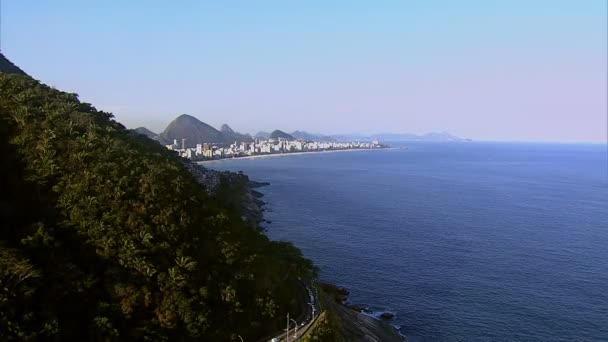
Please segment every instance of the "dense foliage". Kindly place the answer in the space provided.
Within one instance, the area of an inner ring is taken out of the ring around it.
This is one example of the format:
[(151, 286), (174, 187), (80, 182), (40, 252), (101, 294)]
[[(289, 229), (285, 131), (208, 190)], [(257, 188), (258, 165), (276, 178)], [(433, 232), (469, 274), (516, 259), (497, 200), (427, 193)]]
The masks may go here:
[(339, 329), (337, 326), (336, 318), (334, 317), (335, 313), (328, 311), (323, 311), (320, 315), (314, 324), (300, 340), (302, 342), (342, 342), (343, 340), (338, 333)]
[(127, 130), (108, 114), (78, 101), (77, 96), (52, 89), (26, 76), (0, 73), (0, 152), (3, 158), (0, 186), (0, 339), (103, 340), (237, 340), (237, 333), (248, 341), (282, 328), (284, 313), (297, 307), (288, 279), (313, 277), (314, 267), (289, 243), (269, 241), (265, 235), (243, 223), (237, 210), (225, 198), (209, 196), (175, 156), (150, 139)]

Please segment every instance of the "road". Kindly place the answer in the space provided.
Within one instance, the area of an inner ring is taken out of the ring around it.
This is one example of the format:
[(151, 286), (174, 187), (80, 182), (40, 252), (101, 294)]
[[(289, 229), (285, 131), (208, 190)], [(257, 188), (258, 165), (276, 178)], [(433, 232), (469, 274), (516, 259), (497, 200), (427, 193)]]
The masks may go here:
[[(295, 319), (291, 318), (289, 327), (290, 329), (287, 333), (285, 330), (277, 335), (266, 338), (262, 341), (270, 341), (274, 342), (283, 341), (297, 341), (302, 336), (303, 336), (310, 327), (315, 322), (319, 315), (320, 311), (320, 307), (316, 288), (300, 280), (299, 282), (301, 286), (302, 290), (299, 295), (302, 306), (306, 309)], [(287, 328), (287, 317), (285, 322)], [(297, 324), (297, 329), (293, 326)], [(296, 324), (293, 323), (294, 320)]]

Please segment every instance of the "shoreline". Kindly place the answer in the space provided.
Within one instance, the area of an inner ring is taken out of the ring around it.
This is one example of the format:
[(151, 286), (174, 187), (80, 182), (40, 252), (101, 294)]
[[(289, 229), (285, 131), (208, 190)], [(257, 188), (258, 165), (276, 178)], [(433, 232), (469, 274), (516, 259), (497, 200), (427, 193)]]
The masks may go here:
[[(339, 324), (336, 333), (348, 340), (364, 342), (365, 341), (379, 341), (402, 342), (407, 341), (407, 337), (401, 333), (400, 327), (394, 324), (394, 313), (384, 310), (380, 313), (371, 312), (365, 307), (349, 304), (348, 299), (349, 292), (345, 288), (329, 283), (320, 283), (320, 292), (324, 292), (326, 297), (323, 301), (326, 306), (325, 310), (333, 315)], [(246, 180), (246, 192), (240, 199), (243, 217), (250, 224), (265, 233), (266, 229), (260, 224), (267, 222), (264, 213), (267, 202), (263, 200), (264, 192), (255, 189), (271, 185), (271, 183), (254, 181), (244, 174), (229, 172), (235, 176), (242, 177)], [(198, 165), (204, 170), (212, 170), (206, 168), (204, 164), (226, 160), (243, 159), (250, 159), (281, 156), (354, 151), (363, 151), (393, 149), (408, 149), (405, 147), (388, 147), (375, 149), (355, 149), (333, 150), (268, 154), (193, 162), (192, 163)], [(383, 313), (390, 313), (391, 317), (383, 318)]]
[(371, 149), (365, 148), (361, 149), (353, 149), (331, 150), (299, 152), (276, 153), (268, 154), (263, 154), (247, 156), (216, 159), (199, 161), (194, 161), (194, 163), (201, 165), (228, 160), (232, 160), (251, 159), (277, 157), (292, 156), (312, 154), (333, 153), (339, 152), (362, 151), (375, 151), (380, 150), (403, 149), (407, 149), (402, 147), (388, 147), (384, 148), (379, 148)]
[(349, 291), (342, 287), (334, 284), (321, 282), (317, 284), (322, 295), (323, 301), (325, 308), (334, 314), (339, 323), (339, 332), (346, 341), (378, 341), (403, 342), (408, 340), (392, 322), (394, 314), (388, 319), (384, 319), (380, 316), (376, 317), (366, 312), (364, 308), (347, 304), (348, 301)]

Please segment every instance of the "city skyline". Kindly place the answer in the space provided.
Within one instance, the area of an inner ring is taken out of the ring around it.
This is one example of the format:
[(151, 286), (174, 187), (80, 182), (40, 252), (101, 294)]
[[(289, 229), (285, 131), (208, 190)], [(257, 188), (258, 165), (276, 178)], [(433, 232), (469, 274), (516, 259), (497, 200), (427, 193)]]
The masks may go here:
[(309, 2), (302, 4), (277, 2), (222, 4), (183, 2), (178, 7), (151, 1), (147, 6), (111, 2), (91, 4), (72, 1), (41, 2), (35, 6), (10, 1), (2, 3), (2, 52), (31, 76), (53, 86), (80, 94), (81, 99), (115, 115), (116, 119), (130, 128), (143, 126), (158, 133), (179, 114), (188, 113), (217, 128), (224, 123), (245, 134), (278, 129), (289, 131), (300, 130), (322, 134), (424, 133), (442, 131), (477, 140), (588, 142), (606, 142), (607, 127), (606, 2), (539, 1), (532, 3), (520, 1), (437, 3), (384, 1), (372, 4), (357, 2)]

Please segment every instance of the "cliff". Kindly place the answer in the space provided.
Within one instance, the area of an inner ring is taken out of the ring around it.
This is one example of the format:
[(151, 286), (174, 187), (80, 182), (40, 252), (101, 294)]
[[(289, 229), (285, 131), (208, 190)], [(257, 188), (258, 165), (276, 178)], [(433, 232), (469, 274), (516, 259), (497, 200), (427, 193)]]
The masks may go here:
[(333, 320), (333, 327), (337, 332), (338, 338), (336, 339), (341, 341), (368, 342), (376, 341), (393, 342), (401, 342), (406, 339), (399, 334), (395, 328), (385, 321), (377, 320), (361, 313), (352, 308), (342, 304), (348, 294), (348, 292), (333, 285), (327, 284), (321, 284), (321, 297), (324, 306)]

